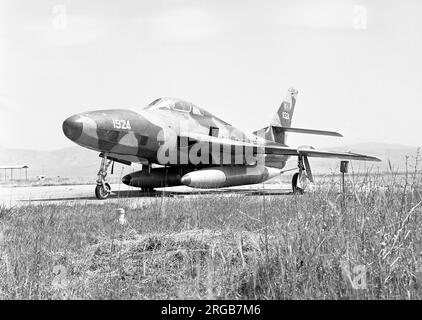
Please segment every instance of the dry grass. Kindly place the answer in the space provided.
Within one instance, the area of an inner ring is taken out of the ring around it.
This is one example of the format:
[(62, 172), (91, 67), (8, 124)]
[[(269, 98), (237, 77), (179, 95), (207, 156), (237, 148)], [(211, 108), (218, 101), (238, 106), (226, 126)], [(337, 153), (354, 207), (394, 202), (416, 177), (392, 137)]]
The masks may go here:
[[(0, 299), (188, 299), (422, 299), (422, 235), (421, 174), (416, 169), (403, 177), (395, 176), (393, 170), (389, 177), (366, 174), (359, 176), (350, 176), (346, 197), (338, 193), (337, 177), (326, 177), (325, 184), (302, 196), (277, 196), (253, 197), (242, 195), (204, 195), (188, 198), (157, 198), (150, 204), (137, 207), (126, 205), (123, 198), (119, 206), (126, 210), (127, 225), (119, 224), (114, 211), (119, 205), (105, 202), (93, 205), (84, 204), (26, 206), (9, 209), (0, 208)], [(352, 269), (359, 265), (366, 266), (366, 289), (354, 289), (347, 276), (346, 265)]]

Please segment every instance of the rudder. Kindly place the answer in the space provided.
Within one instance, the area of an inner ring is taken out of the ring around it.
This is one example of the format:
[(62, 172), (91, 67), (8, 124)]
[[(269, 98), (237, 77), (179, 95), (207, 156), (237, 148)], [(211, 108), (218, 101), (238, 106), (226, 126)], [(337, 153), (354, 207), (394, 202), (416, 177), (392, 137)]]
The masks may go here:
[(296, 99), (298, 92), (295, 88), (290, 88), (287, 93), (286, 97), (282, 102), (277, 112), (274, 116), (267, 130), (266, 134), (266, 138), (273, 141), (281, 144), (285, 144), (286, 138), (286, 134), (284, 131), (276, 130), (275, 127), (291, 127), (292, 119), (296, 103)]
[(273, 118), (270, 124), (271, 126), (286, 127), (290, 127), (293, 115), (296, 102), (296, 99), (298, 92), (295, 88), (290, 88), (287, 93), (286, 97), (281, 104), (277, 112)]

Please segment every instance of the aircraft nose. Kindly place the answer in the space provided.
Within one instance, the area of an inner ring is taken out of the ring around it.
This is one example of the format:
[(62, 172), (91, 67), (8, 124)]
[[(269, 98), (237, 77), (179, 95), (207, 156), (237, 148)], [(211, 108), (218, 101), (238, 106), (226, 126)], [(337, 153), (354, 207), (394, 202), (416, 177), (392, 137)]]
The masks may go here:
[(73, 141), (76, 141), (81, 136), (83, 129), (83, 124), (79, 115), (73, 115), (65, 120), (62, 125), (63, 131), (66, 137)]

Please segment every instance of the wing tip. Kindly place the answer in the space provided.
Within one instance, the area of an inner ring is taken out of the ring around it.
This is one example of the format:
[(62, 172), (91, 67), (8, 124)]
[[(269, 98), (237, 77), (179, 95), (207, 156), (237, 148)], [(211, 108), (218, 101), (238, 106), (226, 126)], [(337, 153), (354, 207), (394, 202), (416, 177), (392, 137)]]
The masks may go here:
[(382, 160), (374, 156), (367, 155), (354, 153), (350, 152), (348, 153), (351, 155), (363, 157), (362, 158), (363, 161), (367, 161), (382, 162)]

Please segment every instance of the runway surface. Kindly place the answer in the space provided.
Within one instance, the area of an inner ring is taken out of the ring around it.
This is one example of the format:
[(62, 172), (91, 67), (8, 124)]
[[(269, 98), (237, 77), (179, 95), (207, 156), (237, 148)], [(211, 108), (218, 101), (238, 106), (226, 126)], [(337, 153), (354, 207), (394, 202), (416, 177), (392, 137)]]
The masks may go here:
[(118, 202), (123, 200), (131, 202), (135, 205), (140, 202), (144, 203), (163, 196), (168, 197), (182, 197), (184, 198), (219, 194), (220, 195), (231, 195), (239, 193), (252, 196), (265, 194), (274, 195), (287, 195), (291, 193), (290, 185), (273, 184), (241, 186), (237, 187), (217, 189), (196, 189), (184, 186), (157, 189), (154, 193), (147, 194), (143, 193), (139, 189), (120, 184), (111, 184), (112, 193), (108, 199), (104, 200), (97, 200), (94, 193), (95, 185), (73, 185), (51, 186), (25, 186), (21, 187), (0, 186), (0, 206), (9, 207), (19, 206), (31, 204), (36, 205), (51, 203), (59, 204), (64, 203), (68, 204), (75, 203), (89, 203)]

